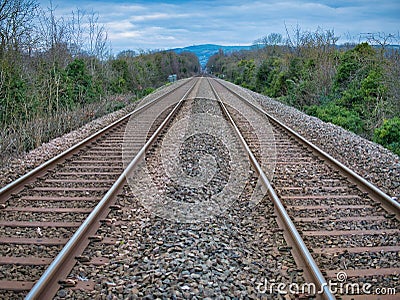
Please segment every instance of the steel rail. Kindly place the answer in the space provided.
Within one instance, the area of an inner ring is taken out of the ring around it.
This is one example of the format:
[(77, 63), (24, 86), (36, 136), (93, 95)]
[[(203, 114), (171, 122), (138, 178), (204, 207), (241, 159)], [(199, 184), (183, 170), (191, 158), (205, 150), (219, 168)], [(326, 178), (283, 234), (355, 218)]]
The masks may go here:
[(26, 300), (39, 299), (46, 299), (49, 294), (49, 286), (56, 286), (56, 280), (58, 283), (57, 273), (62, 269), (65, 262), (69, 258), (74, 251), (74, 249), (80, 242), (86, 238), (86, 233), (92, 225), (99, 221), (99, 217), (104, 211), (112, 200), (122, 188), (126, 181), (127, 176), (131, 173), (139, 162), (144, 156), (147, 150), (153, 143), (161, 132), (172, 119), (176, 112), (177, 112), (188, 95), (191, 92), (198, 81), (196, 81), (188, 90), (179, 101), (146, 143), (140, 150), (129, 164), (110, 189), (97, 205), (70, 239), (33, 287), (25, 298)]
[(362, 188), (372, 195), (383, 204), (389, 206), (399, 217), (400, 213), (400, 203), (393, 199), (373, 184), (352, 170), (324, 151), (284, 124), (259, 107), (250, 102), (242, 96), (218, 80), (217, 82), (226, 88), (249, 105), (261, 113), (265, 115), (274, 122), (287, 131), (304, 144), (311, 148), (325, 159), (335, 166), (341, 171), (349, 177)]
[(119, 124), (126, 120), (133, 115), (139, 113), (143, 110), (149, 107), (164, 97), (172, 93), (189, 82), (184, 82), (184, 83), (147, 103), (124, 116), (102, 129), (98, 131), (54, 157), (33, 169), (0, 189), (0, 204), (2, 199), (6, 199), (13, 193), (17, 192), (22, 189), (24, 185), (30, 182), (35, 178), (43, 174), (47, 171), (52, 167), (70, 157), (77, 152), (82, 148), (87, 145), (94, 141), (111, 129), (115, 127)]
[(262, 182), (267, 189), (276, 209), (289, 232), (292, 238), (294, 243), (307, 267), (313, 277), (314, 281), (318, 284), (320, 289), (323, 291), (322, 296), (326, 299), (336, 299), (330, 290), (326, 280), (322, 274), (294, 224), (273, 188), (264, 172), (241, 133), (235, 122), (232, 118), (221, 98), (220, 98), (215, 89), (209, 80), (210, 85), (222, 109), (235, 131), (241, 143), (246, 150), (251, 162), (259, 175)]

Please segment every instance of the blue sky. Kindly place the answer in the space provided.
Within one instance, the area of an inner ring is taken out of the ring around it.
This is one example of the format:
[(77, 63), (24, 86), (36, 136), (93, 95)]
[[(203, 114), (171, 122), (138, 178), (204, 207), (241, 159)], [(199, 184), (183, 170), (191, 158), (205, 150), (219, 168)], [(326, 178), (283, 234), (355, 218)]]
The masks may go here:
[[(207, 0), (195, 1), (115, 1), (71, 0), (67, 1), (53, 0), (53, 4), (56, 8), (56, 15), (69, 15), (78, 8), (88, 12), (92, 11), (99, 14), (99, 21), (103, 23), (107, 30), (113, 51), (117, 53), (122, 50), (153, 49), (164, 49), (209, 43), (224, 45), (248, 45), (259, 38), (274, 32), (280, 33), (285, 37), (285, 24), (291, 34), (297, 25), (304, 31), (315, 31), (319, 27), (325, 30), (334, 30), (335, 34), (340, 37), (339, 43), (343, 43), (349, 40), (358, 42), (360, 33), (379, 32), (398, 35), (400, 30), (400, 0), (362, 1), (327, 0), (319, 1), (314, 0), (302, 1), (287, 0), (257, 1), (226, 0), (218, 1)], [(49, 1), (40, 0), (42, 7), (48, 6)]]

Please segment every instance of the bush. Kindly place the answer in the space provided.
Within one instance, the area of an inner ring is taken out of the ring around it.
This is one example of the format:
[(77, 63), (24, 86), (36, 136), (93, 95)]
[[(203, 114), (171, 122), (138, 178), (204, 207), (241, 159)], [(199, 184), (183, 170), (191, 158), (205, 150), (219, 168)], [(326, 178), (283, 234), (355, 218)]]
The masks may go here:
[(96, 96), (96, 92), (93, 86), (93, 78), (89, 73), (85, 61), (82, 59), (76, 59), (66, 66), (66, 74), (67, 88), (70, 100), (75, 104), (82, 104), (89, 103), (94, 101)]
[(334, 124), (356, 133), (360, 133), (362, 129), (362, 122), (358, 114), (343, 107), (339, 106), (332, 102), (321, 106), (316, 105), (310, 106), (306, 108), (306, 112), (310, 115), (315, 116), (326, 122), (330, 122)]
[(106, 113), (111, 113), (115, 111), (119, 110), (125, 107), (127, 105), (122, 101), (109, 101), (111, 102), (107, 102), (106, 107)]
[(400, 156), (400, 117), (395, 117), (390, 119), (384, 120), (383, 124), (374, 131), (374, 135), (373, 140), (378, 143), (382, 145), (395, 153)]
[(336, 75), (335, 76), (333, 84), (334, 89), (338, 92), (342, 92), (347, 89), (349, 84), (353, 81), (359, 81), (366, 77), (371, 67), (373, 68), (375, 51), (368, 43), (360, 43), (355, 48), (342, 53), (339, 66), (338, 66)]

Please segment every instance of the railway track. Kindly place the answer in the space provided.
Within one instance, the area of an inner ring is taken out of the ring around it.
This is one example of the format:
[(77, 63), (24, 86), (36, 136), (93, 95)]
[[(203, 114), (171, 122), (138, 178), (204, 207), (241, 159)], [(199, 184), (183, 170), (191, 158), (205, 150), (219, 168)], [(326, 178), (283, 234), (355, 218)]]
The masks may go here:
[[(94, 298), (109, 294), (119, 298), (217, 298), (222, 296), (258, 298), (257, 287), (268, 273), (289, 283), (291, 279), (302, 282), (302, 271), (298, 270), (273, 212), (273, 205), (265, 194), (256, 206), (250, 199), (256, 187), (256, 172), (252, 169), (234, 130), (223, 115), (220, 107), (207, 81), (202, 79), (192, 95), (184, 102), (171, 123), (167, 125), (149, 149), (137, 172), (128, 180), (130, 187), (120, 194), (116, 203), (121, 209), (110, 213), (97, 232), (102, 239), (89, 244), (83, 255), (105, 263), (87, 265), (78, 262), (68, 277), (72, 280), (87, 279), (88, 288), (69, 289), (63, 286), (57, 293), (57, 300), (65, 297), (80, 298)], [(180, 156), (179, 170), (174, 171), (174, 156)]]
[[(277, 151), (274, 178), (272, 182), (273, 187), (288, 213), (325, 278), (340, 297), (351, 299), (385, 299), (396, 299), (395, 291), (399, 291), (399, 276), (400, 270), (399, 259), (400, 243), (399, 203), (392, 199), (315, 147), (310, 147), (310, 143), (288, 130), (285, 126), (262, 110), (257, 110), (269, 119), (273, 128)], [(244, 100), (238, 90), (234, 97)], [(377, 295), (381, 290), (383, 295)]]
[[(0, 284), (6, 296), (23, 297), (30, 288), (29, 299), (56, 298), (124, 298), (215, 298), (226, 296), (233, 298), (283, 298), (289, 292), (298, 297), (343, 298), (355, 291), (351, 298), (363, 298), (377, 286), (391, 292), (399, 288), (399, 210), (398, 205), (327, 157), (279, 124), (239, 90), (217, 80), (202, 78), (188, 82), (160, 99), (144, 105), (145, 109), (97, 141), (34, 181), (24, 185), (20, 193), (16, 187), (0, 212), (4, 218), (0, 240), (3, 255), (0, 260), (6, 278)], [(343, 290), (330, 291), (330, 283)], [(359, 289), (369, 283), (369, 291)], [(89, 227), (89, 222), (97, 223), (97, 227)], [(389, 299), (396, 295), (384, 295)]]
[[(133, 139), (131, 154), (143, 145), (140, 130), (131, 133), (129, 137), (125, 136), (125, 130), (129, 120), (136, 116), (157, 113), (161, 105), (156, 104), (162, 100), (163, 105), (171, 105), (177, 95), (183, 95), (190, 88), (191, 82), (186, 82), (173, 88), (168, 88), (164, 93), (142, 105), (136, 110), (49, 161), (12, 183), (1, 189), (0, 194), (0, 202), (2, 206), (0, 226), (0, 247), (2, 255), (0, 259), (1, 276), (0, 281), (0, 288), (3, 292), (1, 297), (10, 299), (21, 297), (33, 287), (35, 283), (75, 233), (80, 229), (86, 234), (79, 238), (83, 242), (70, 245), (73, 251), (71, 255), (78, 256), (88, 242), (87, 236), (96, 232), (96, 227), (82, 227), (82, 224), (110, 189), (123, 171), (122, 146), (124, 140)], [(51, 278), (55, 286), (62, 276), (74, 265), (69, 262)], [(96, 218), (100, 218), (112, 204), (112, 200), (101, 210)], [(47, 297), (52, 294), (52, 289), (47, 289), (42, 297)]]

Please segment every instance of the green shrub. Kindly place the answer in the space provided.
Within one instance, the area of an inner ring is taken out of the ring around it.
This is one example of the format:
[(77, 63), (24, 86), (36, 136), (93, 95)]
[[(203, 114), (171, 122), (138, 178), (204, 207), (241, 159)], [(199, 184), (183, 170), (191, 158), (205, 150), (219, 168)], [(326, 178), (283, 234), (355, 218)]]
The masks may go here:
[(107, 102), (106, 107), (106, 113), (110, 113), (121, 109), (125, 107), (127, 105), (122, 101), (109, 101), (111, 102)]
[(337, 92), (341, 92), (347, 89), (349, 84), (354, 80), (358, 81), (366, 76), (374, 63), (374, 56), (375, 52), (373, 48), (367, 43), (362, 43), (357, 45), (354, 49), (349, 50), (345, 52), (341, 55), (340, 62), (334, 79), (333, 86)]
[(149, 87), (145, 88), (142, 92), (142, 97), (150, 94), (154, 92), (156, 90), (152, 87)]
[(400, 156), (400, 117), (395, 117), (390, 119), (384, 120), (383, 124), (374, 131), (374, 135), (373, 140), (378, 143), (382, 145), (395, 153)]
[(307, 107), (306, 112), (311, 115), (315, 116), (326, 122), (330, 122), (334, 124), (342, 127), (353, 132), (357, 133), (361, 132), (362, 128), (362, 121), (358, 115), (358, 114), (343, 107), (339, 106), (332, 102), (321, 106), (314, 105)]
[(77, 103), (81, 104), (93, 102), (96, 96), (96, 92), (93, 86), (93, 79), (91, 75), (89, 75), (85, 61), (82, 59), (76, 59), (66, 66), (66, 76), (68, 95), (71, 101), (72, 98), (73, 103), (77, 104)]

